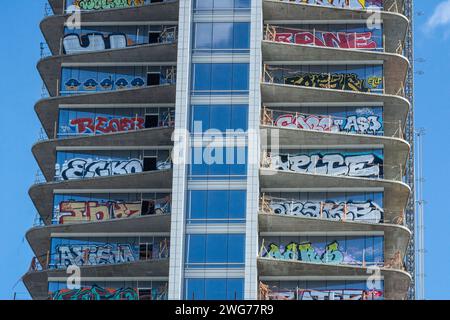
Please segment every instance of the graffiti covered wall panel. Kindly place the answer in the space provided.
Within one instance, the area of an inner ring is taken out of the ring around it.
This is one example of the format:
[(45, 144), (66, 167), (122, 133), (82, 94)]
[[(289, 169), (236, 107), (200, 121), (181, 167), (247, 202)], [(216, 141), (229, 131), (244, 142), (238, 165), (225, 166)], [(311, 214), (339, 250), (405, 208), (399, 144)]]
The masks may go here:
[(329, 175), (336, 176), (363, 177), (372, 178), (379, 178), (383, 176), (383, 150), (361, 151), (337, 151), (305, 150), (298, 153), (289, 153), (269, 154), (269, 167), (275, 170)]
[(173, 108), (111, 108), (107, 109), (103, 108), (96, 109), (60, 109), (59, 114), (58, 137), (63, 137), (81, 135), (99, 135), (109, 133), (124, 132), (144, 129), (154, 127), (170, 127), (174, 125), (175, 113)]
[(176, 41), (176, 26), (123, 26), (115, 27), (104, 26), (100, 27), (93, 27), (89, 28), (85, 27), (81, 29), (71, 29), (65, 28), (63, 43), (64, 54), (71, 54), (87, 52), (99, 51), (107, 49), (118, 49), (152, 43), (167, 43)]
[(282, 84), (292, 85), (316, 88), (342, 90), (349, 91), (382, 93), (384, 88), (383, 79), (383, 65), (368, 65), (354, 66), (350, 65), (344, 66), (339, 65), (335, 66), (328, 66), (324, 65), (316, 66), (287, 66), (266, 66), (266, 81)]
[(347, 108), (343, 111), (338, 110), (343, 108), (324, 108), (329, 112), (319, 113), (323, 108), (298, 108), (294, 111), (268, 110), (274, 126), (288, 128), (294, 128), (308, 130), (331, 132), (341, 132), (362, 134), (375, 135), (384, 135), (383, 109), (380, 107), (365, 107), (363, 108)]
[(72, 265), (81, 266), (106, 265), (130, 263), (142, 260), (166, 259), (169, 255), (168, 239), (162, 238), (147, 238), (94, 238), (85, 240), (79, 239), (74, 239), (52, 238), (51, 244), (50, 262), (49, 267), (52, 269), (64, 269)]
[(271, 281), (264, 284), (269, 288), (267, 296), (261, 297), (270, 300), (383, 300), (384, 296), (384, 283), (381, 279), (372, 282), (368, 281), (349, 280), (345, 281), (340, 281), (292, 281), (288, 282), (282, 281)]
[(366, 9), (371, 7), (376, 8), (383, 9), (383, 0), (295, 0), (291, 2), (306, 4), (334, 7), (340, 8), (361, 9)]
[(282, 215), (296, 216), (308, 218), (320, 218), (332, 220), (339, 220), (378, 223), (382, 222), (383, 216), (383, 209), (378, 206), (378, 204), (372, 201), (362, 202), (351, 202), (347, 203), (341, 202), (340, 203), (332, 202), (294, 201), (285, 201), (275, 200), (270, 202), (270, 207), (275, 214)]
[(102, 177), (120, 175), (135, 174), (150, 171), (163, 170), (167, 170), (171, 168), (170, 150), (148, 150), (139, 151), (90, 151), (85, 153), (57, 152), (57, 162), (55, 166), (55, 180), (60, 181)]
[(53, 224), (68, 224), (105, 221), (116, 219), (125, 219), (143, 216), (159, 214), (170, 214), (171, 210), (171, 198), (170, 194), (114, 194), (108, 195), (98, 194), (88, 195), (78, 194), (55, 195), (54, 199)]
[(276, 42), (292, 43), (296, 44), (345, 49), (374, 50), (380, 51), (383, 50), (383, 45), (382, 28), (377, 28), (370, 29), (364, 24), (350, 24), (346, 25), (302, 25), (285, 27), (281, 26), (271, 26), (275, 32), (275, 37), (272, 39)]
[(380, 223), (384, 221), (383, 197), (383, 192), (344, 192), (340, 193), (334, 192), (304, 192), (296, 193), (272, 192), (270, 193), (264, 193), (261, 198), (262, 204), (261, 208), (263, 212), (272, 214), (294, 216), (306, 218), (313, 218), (335, 220), (356, 221), (370, 223)]
[(110, 9), (116, 9), (142, 6), (148, 4), (152, 3), (152, 0), (67, 0), (66, 3), (66, 9), (70, 9), (72, 6), (76, 6), (78, 8), (83, 11), (101, 10)]
[(67, 283), (63, 282), (49, 282), (48, 290), (49, 292), (49, 300), (167, 300), (167, 282), (161, 281), (99, 281), (93, 282), (87, 281), (83, 281), (79, 289), (71, 289), (67, 288)]
[(261, 253), (261, 257), (279, 260), (286, 260), (299, 261), (311, 263), (326, 264), (368, 266), (372, 265), (377, 266), (384, 266), (383, 236), (351, 237), (335, 237), (329, 236), (327, 237), (311, 237), (306, 240), (298, 239), (298, 240), (268, 237), (262, 240)]
[(79, 93), (85, 93), (103, 91), (111, 91), (136, 88), (147, 86), (170, 84), (176, 83), (175, 68), (169, 67), (140, 66), (138, 67), (85, 67), (81, 68), (63, 67), (62, 71), (60, 91), (61, 95), (67, 95)]

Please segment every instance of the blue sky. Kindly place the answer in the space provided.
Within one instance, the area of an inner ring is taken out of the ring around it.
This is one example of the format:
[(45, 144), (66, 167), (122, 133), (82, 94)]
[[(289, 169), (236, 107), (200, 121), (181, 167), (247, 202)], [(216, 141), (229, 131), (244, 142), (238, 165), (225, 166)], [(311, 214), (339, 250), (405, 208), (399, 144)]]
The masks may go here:
[[(26, 290), (20, 282), (21, 276), (27, 271), (32, 255), (24, 236), (27, 230), (32, 227), (36, 211), (27, 193), (29, 188), (34, 181), (37, 165), (31, 153), (31, 146), (37, 141), (40, 125), (33, 109), (34, 104), (40, 97), (42, 83), (35, 67), (39, 57), (39, 44), (42, 39), (38, 26), (44, 14), (44, 0), (27, 0), (19, 2), (10, 2), (2, 8), (0, 15), (3, 28), (7, 29), (10, 40), (4, 43), (0, 52), (0, 63), (4, 76), (0, 78), (0, 86), (4, 92), (0, 97), (0, 103), (4, 116), (0, 125), (0, 163), (2, 183), (0, 197), (2, 208), (0, 215), (0, 237), (3, 244), (0, 261), (0, 299), (11, 299), (16, 291), (18, 298), (27, 298)], [(416, 70), (424, 73), (416, 76), (416, 126), (426, 128), (424, 143), (425, 198), (428, 202), (425, 209), (426, 221), (426, 299), (450, 299), (450, 213), (444, 205), (450, 198), (450, 170), (442, 167), (442, 161), (450, 157), (449, 143), (450, 139), (450, 130), (446, 124), (450, 117), (450, 87), (446, 75), (450, 74), (450, 0), (416, 0), (415, 42), (416, 60), (425, 62), (416, 62)], [(439, 118), (438, 125), (434, 123)]]

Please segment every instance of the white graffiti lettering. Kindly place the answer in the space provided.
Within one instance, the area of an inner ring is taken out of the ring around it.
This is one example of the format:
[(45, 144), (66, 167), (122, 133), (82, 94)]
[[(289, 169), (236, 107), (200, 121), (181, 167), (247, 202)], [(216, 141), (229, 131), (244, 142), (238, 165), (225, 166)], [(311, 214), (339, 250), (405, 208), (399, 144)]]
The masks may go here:
[(321, 218), (332, 220), (339, 220), (356, 221), (376, 223), (380, 223), (383, 218), (383, 210), (379, 205), (372, 201), (362, 202), (335, 202), (329, 201), (325, 202), (311, 201), (271, 201), (270, 206), (274, 213), (280, 215), (298, 216), (310, 218)]
[(111, 160), (101, 160), (83, 159), (75, 158), (77, 159), (66, 160), (62, 166), (61, 172), (58, 172), (59, 164), (56, 165), (56, 177), (62, 180), (73, 180), (78, 179), (99, 177), (119, 175), (139, 173), (143, 172), (143, 166), (142, 161), (138, 159), (122, 160), (115, 161)]
[(92, 265), (98, 265), (113, 264), (133, 262), (137, 260), (134, 255), (132, 246), (127, 244), (125, 245), (117, 244), (119, 245), (112, 245), (108, 244), (103, 246), (91, 245), (65, 245), (57, 246), (56, 249), (55, 267), (60, 268), (64, 268), (73, 265), (79, 266)]
[(118, 49), (127, 47), (127, 39), (126, 35), (122, 34), (113, 34), (105, 37), (101, 34), (91, 34), (84, 36), (80, 36), (76, 34), (69, 34), (64, 37), (63, 44), (66, 54), (72, 54), (86, 52), (99, 51), (107, 49)]
[(355, 116), (357, 115), (350, 116), (344, 119), (337, 119), (330, 116), (303, 115), (285, 114), (280, 116), (275, 120), (274, 125), (278, 127), (294, 128), (319, 131), (336, 132), (343, 132), (365, 134), (377, 134), (381, 133), (383, 126), (378, 117), (373, 115), (369, 116)]
[(270, 158), (271, 168), (275, 170), (299, 172), (300, 173), (308, 173), (323, 174), (335, 176), (369, 177), (378, 177), (381, 175), (380, 164), (380, 159), (373, 154), (365, 154), (353, 156), (347, 156), (339, 154), (329, 154), (325, 155), (317, 154), (311, 155), (271, 155)]

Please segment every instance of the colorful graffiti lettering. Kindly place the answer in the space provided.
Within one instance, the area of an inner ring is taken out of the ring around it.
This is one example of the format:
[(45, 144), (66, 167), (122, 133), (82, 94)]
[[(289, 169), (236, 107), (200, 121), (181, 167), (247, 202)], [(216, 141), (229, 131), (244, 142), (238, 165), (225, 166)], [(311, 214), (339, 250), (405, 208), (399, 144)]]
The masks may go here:
[(383, 6), (383, 0), (300, 0), (300, 3), (311, 4), (326, 6), (339, 7), (343, 8), (364, 9), (369, 7), (373, 7), (382, 8)]
[(270, 244), (266, 249), (263, 256), (264, 257), (280, 260), (295, 260), (312, 263), (340, 264), (344, 264), (344, 253), (339, 250), (339, 243), (335, 241), (326, 246), (324, 251), (320, 253), (318, 250), (313, 247), (311, 242), (299, 243), (292, 242), (286, 246), (274, 244), (275, 243)]
[(359, 221), (363, 222), (380, 223), (383, 218), (383, 210), (379, 205), (372, 201), (362, 202), (338, 202), (328, 201), (324, 202), (312, 201), (271, 201), (270, 206), (274, 213), (280, 215), (298, 216), (310, 218), (322, 218), (333, 220)]
[(140, 117), (131, 117), (115, 118), (109, 119), (106, 117), (99, 116), (95, 118), (79, 118), (70, 120), (70, 126), (75, 128), (77, 134), (85, 134), (89, 133), (102, 134), (108, 133), (123, 132), (132, 130), (145, 129), (145, 119)]
[(56, 165), (56, 178), (63, 180), (73, 180), (78, 179), (100, 177), (118, 175), (139, 173), (143, 172), (143, 163), (140, 159), (120, 160), (116, 161), (108, 160), (97, 160), (74, 158), (76, 159), (66, 160), (62, 166), (62, 168), (59, 173), (59, 164)]
[(115, 202), (111, 201), (104, 203), (100, 203), (96, 201), (81, 202), (73, 201), (62, 201), (59, 205), (55, 219), (59, 220), (59, 224), (76, 223), (91, 222), (104, 221), (114, 219), (121, 219), (140, 216), (142, 211), (142, 206), (141, 202), (133, 202), (129, 203), (123, 202)]
[[(284, 84), (317, 88), (344, 90), (360, 92), (369, 92), (373, 89), (379, 89), (378, 86), (370, 88), (366, 85), (366, 79), (360, 79), (358, 75), (354, 73), (350, 73), (340, 74), (336, 73), (332, 74), (326, 73), (306, 73), (284, 78)], [(382, 83), (380, 81), (379, 85)]]
[(83, 10), (101, 10), (105, 9), (124, 8), (136, 6), (140, 6), (144, 5), (146, 0), (73, 0), (72, 4), (76, 6)]
[(137, 290), (133, 288), (119, 288), (121, 289), (104, 288), (94, 285), (95, 286), (71, 290), (72, 289), (63, 289), (49, 294), (49, 299), (52, 300), (139, 300), (139, 296)]
[(306, 154), (294, 155), (270, 155), (270, 162), (271, 168), (275, 170), (288, 171), (303, 173), (308, 173), (323, 174), (335, 176), (368, 177), (381, 177), (383, 173), (382, 166), (382, 159), (374, 153), (366, 154), (351, 155), (333, 154), (321, 154), (319, 153), (310, 155)]
[(379, 290), (370, 290), (350, 289), (338, 290), (340, 289), (332, 290), (305, 290), (299, 289), (294, 291), (286, 290), (288, 291), (269, 292), (269, 300), (377, 300), (383, 298), (383, 291)]
[(372, 134), (374, 135), (382, 133), (383, 129), (382, 121), (378, 116), (372, 115), (352, 115), (341, 119), (337, 119), (330, 116), (315, 115), (287, 114), (283, 114), (276, 119), (274, 123), (275, 126), (280, 127), (294, 128), (319, 131), (356, 133), (363, 134)]
[(374, 40), (372, 32), (354, 32), (350, 33), (344, 32), (325, 32), (317, 31), (313, 32), (309, 31), (303, 31), (284, 29), (277, 29), (277, 32), (275, 36), (275, 41), (280, 42), (293, 43), (303, 45), (313, 45), (322, 47), (326, 47), (346, 49), (350, 49), (373, 50), (378, 48), (379, 44)]
[(65, 268), (72, 265), (80, 266), (93, 265), (103, 265), (125, 263), (134, 262), (139, 260), (138, 255), (130, 244), (106, 244), (104, 245), (62, 245), (56, 246), (55, 255), (55, 261), (51, 261), (55, 268)]

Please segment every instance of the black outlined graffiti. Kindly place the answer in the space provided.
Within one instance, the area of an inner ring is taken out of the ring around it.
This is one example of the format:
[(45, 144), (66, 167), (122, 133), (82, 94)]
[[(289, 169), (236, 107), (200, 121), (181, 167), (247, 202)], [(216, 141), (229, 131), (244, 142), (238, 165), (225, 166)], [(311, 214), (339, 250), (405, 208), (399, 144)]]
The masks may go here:
[(314, 201), (273, 201), (269, 204), (275, 214), (282, 215), (297, 216), (309, 218), (321, 218), (333, 220), (338, 220), (355, 221), (375, 223), (381, 223), (383, 219), (383, 209), (376, 203), (372, 201), (360, 202), (338, 202), (328, 201), (324, 202)]
[(65, 268), (72, 265), (80, 266), (93, 265), (101, 265), (125, 263), (136, 261), (138, 255), (130, 244), (106, 244), (104, 245), (60, 245), (56, 247), (56, 257), (54, 263), (54, 268)]
[(294, 155), (270, 155), (271, 168), (275, 170), (299, 172), (300, 173), (307, 173), (322, 174), (336, 176), (367, 177), (381, 177), (383, 173), (382, 170), (382, 159), (378, 158), (375, 154), (344, 155), (340, 154), (323, 154), (319, 153), (310, 155), (306, 154)]
[(58, 169), (59, 165), (57, 164), (56, 177), (61, 180), (73, 180), (78, 179), (99, 177), (119, 175), (139, 173), (143, 172), (143, 165), (142, 161), (138, 159), (122, 160), (99, 160), (75, 158), (64, 162), (60, 173), (58, 173)]

